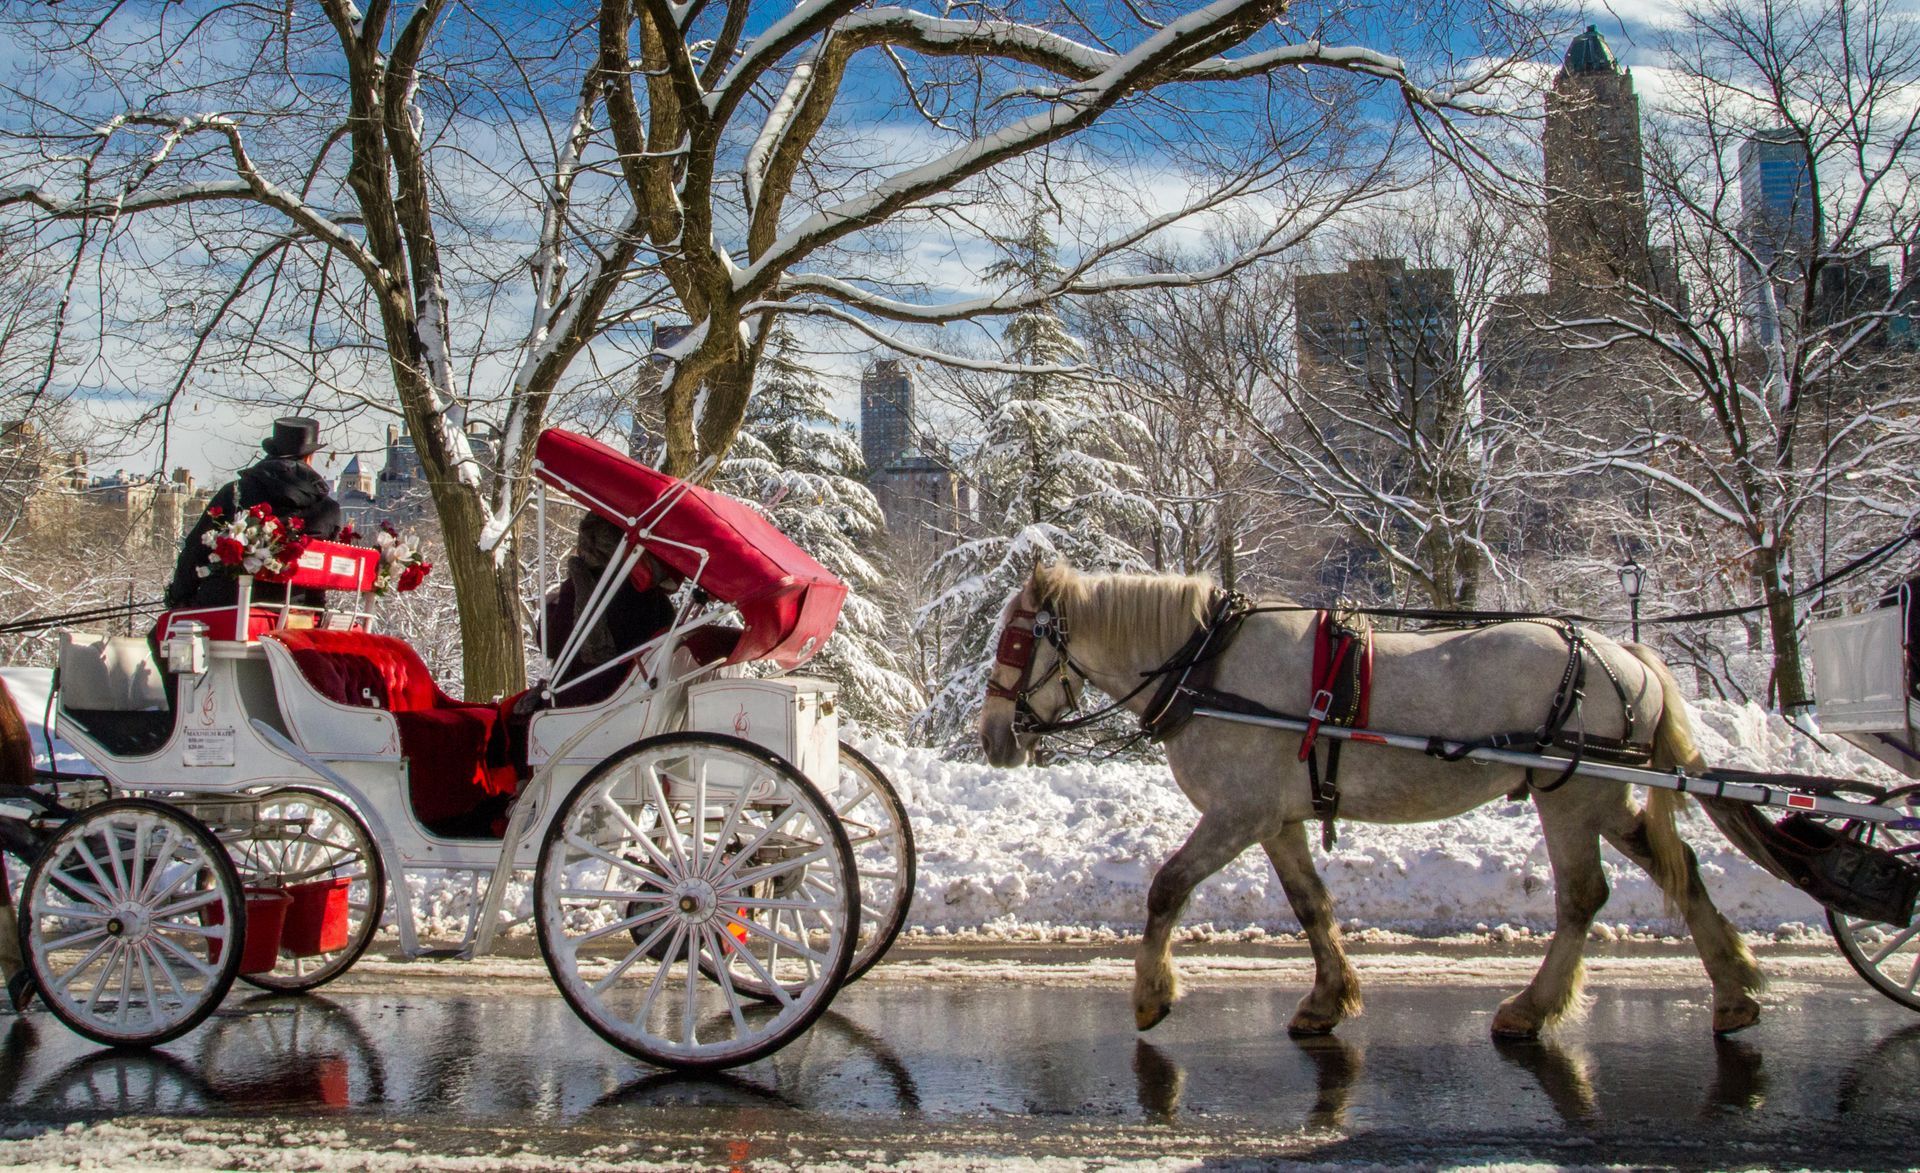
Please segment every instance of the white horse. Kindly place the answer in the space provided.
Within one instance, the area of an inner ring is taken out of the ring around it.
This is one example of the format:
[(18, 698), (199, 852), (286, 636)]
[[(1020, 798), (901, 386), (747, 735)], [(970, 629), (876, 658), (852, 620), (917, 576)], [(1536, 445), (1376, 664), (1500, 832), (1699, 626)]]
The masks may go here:
[[(1298, 734), (1196, 716), (1165, 743), (1174, 779), (1202, 814), (1196, 829), (1153, 878), (1133, 997), (1137, 1026), (1146, 1031), (1167, 1016), (1179, 992), (1170, 952), (1170, 935), (1194, 887), (1257, 843), (1266, 851), (1310, 944), (1317, 976), (1289, 1025), (1298, 1034), (1323, 1034), (1362, 1008), (1358, 981), (1343, 952), (1328, 894), (1314, 867), (1305, 827), (1314, 817)], [(1491, 1026), (1497, 1037), (1530, 1037), (1578, 1008), (1585, 938), (1609, 891), (1601, 866), (1601, 839), (1647, 870), (1689, 928), (1713, 988), (1712, 1029), (1725, 1034), (1758, 1021), (1760, 973), (1739, 935), (1714, 907), (1673, 821), (1681, 797), (1658, 789), (1644, 809), (1633, 802), (1628, 785), (1585, 777), (1533, 793), (1555, 879), (1557, 928), (1531, 984), (1501, 1004)], [(1166, 576), (1086, 576), (1059, 565), (1036, 570), (1001, 619), (1001, 628), (1031, 628), (1036, 611), (1058, 617), (1064, 646), (1015, 634), (1011, 647), (1032, 646), (1026, 670), (996, 664), (979, 731), (990, 763), (1009, 766), (1024, 764), (1038, 736), (1016, 722), (1017, 697), (1044, 726), (1067, 712), (1080, 679), (1115, 698), (1134, 693), (1145, 674), (1166, 663), (1206, 621), (1215, 587), (1202, 578)], [(1464, 630), (1377, 635), (1369, 728), (1465, 741), (1539, 727), (1569, 662), (1568, 643), (1553, 627), (1511, 623)], [(1340, 817), (1365, 822), (1408, 823), (1445, 819), (1529, 786), (1524, 769), (1470, 761), (1454, 762), (1352, 741), (1344, 749), (1338, 780)], [(1284, 713), (1308, 712), (1315, 626), (1312, 611), (1252, 613), (1215, 667), (1212, 686)], [(1653, 730), (1654, 768), (1702, 768), (1689, 717), (1672, 675), (1650, 651), (1586, 632), (1588, 663), (1600, 659), (1622, 687), (1636, 730)], [(1595, 737), (1627, 738), (1629, 730), (1613, 688), (1590, 695), (1574, 724)], [(1148, 688), (1126, 704), (1138, 716), (1156, 689)]]

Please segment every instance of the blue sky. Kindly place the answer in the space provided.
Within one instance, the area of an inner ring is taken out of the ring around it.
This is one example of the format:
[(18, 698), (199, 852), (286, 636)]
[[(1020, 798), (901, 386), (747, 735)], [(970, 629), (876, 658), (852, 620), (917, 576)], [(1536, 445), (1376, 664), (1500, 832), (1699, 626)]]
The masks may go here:
[[(168, 463), (184, 464), (204, 476), (220, 476), (253, 459), (258, 437), (266, 431), (274, 410), (251, 411), (228, 403), (199, 400), (176, 417)], [(1440, 46), (1439, 53), (1470, 56), (1475, 48), (1464, 28), (1433, 25), (1427, 4), (1343, 8), (1341, 20), (1322, 31), (1328, 40), (1365, 43), (1417, 56)], [(854, 98), (844, 107), (849, 125), (871, 127), (868, 139), (879, 140), (897, 126), (898, 83), (885, 59), (869, 54), (847, 86)], [(930, 282), (930, 293), (967, 294), (967, 280), (991, 259), (991, 250), (983, 245), (964, 246), (931, 237), (918, 244), (913, 254), (926, 268), (916, 275)], [(563, 28), (546, 5), (490, 0), (453, 20), (486, 23), (540, 43), (558, 42)], [(1590, 15), (1629, 64), (1640, 58), (1645, 29), (1670, 10), (1665, 5), (1637, 3)], [(373, 450), (384, 434), (388, 417), (371, 416), (335, 441), (341, 449)], [(858, 354), (843, 354), (828, 360), (828, 374), (839, 378), (843, 407), (850, 413), (855, 400)], [(1213, 109), (1213, 132), (1230, 142), (1253, 109)], [(103, 474), (118, 466), (136, 469), (150, 466), (158, 453), (151, 447), (96, 462), (95, 471)], [(508, 118), (524, 113), (526, 97), (504, 88), (491, 97)], [(534, 83), (539, 90), (577, 84), (574, 73), (567, 71), (551, 80)], [(1111, 142), (1125, 147), (1130, 130), (1104, 131)], [(150, 5), (128, 8), (129, 21), (152, 15)], [(1089, 20), (1098, 26), (1114, 8), (1095, 9)], [(96, 403), (101, 411), (117, 410), (109, 398)], [(750, 33), (773, 17), (756, 15)], [(1145, 165), (1136, 180), (1152, 173), (1150, 157)], [(1570, 14), (1569, 28), (1585, 22)], [(104, 109), (106, 95), (94, 95)]]

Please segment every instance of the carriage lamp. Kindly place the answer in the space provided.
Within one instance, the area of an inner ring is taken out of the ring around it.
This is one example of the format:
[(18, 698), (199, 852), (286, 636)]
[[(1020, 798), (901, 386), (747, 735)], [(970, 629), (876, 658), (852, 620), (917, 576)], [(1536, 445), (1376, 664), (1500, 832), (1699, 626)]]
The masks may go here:
[(1628, 559), (1617, 571), (1622, 588), (1629, 599), (1631, 635), (1633, 642), (1638, 643), (1640, 639), (1640, 629), (1639, 616), (1640, 600), (1646, 577), (1646, 570), (1630, 552)]

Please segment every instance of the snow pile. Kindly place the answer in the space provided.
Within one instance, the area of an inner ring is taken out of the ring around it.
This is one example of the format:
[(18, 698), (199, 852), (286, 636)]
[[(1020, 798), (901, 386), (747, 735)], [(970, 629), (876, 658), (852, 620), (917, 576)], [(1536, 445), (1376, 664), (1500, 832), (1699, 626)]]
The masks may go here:
[[(1152, 872), (1186, 838), (1198, 817), (1163, 766), (1079, 761), (1017, 771), (943, 760), (935, 753), (871, 738), (858, 743), (894, 781), (911, 813), (920, 871), (909, 926), (936, 936), (972, 930), (996, 937), (1058, 936), (1061, 929), (1139, 931)], [(1342, 824), (1333, 852), (1316, 854), (1344, 925), (1432, 935), (1506, 927), (1518, 934), (1552, 927), (1553, 877), (1531, 803), (1498, 801), (1450, 821), (1417, 825)], [(1848, 746), (1830, 757), (1758, 706), (1709, 701), (1694, 706), (1701, 749), (1714, 765), (1840, 775), (1898, 784), (1902, 779)], [(1792, 934), (1825, 918), (1813, 900), (1773, 878), (1731, 848), (1696, 807), (1681, 825), (1719, 907), (1743, 929)], [(1299, 928), (1265, 856), (1255, 848), (1197, 889), (1183, 921), (1220, 931), (1287, 932)], [(1679, 931), (1644, 873), (1608, 849), (1605, 868), (1612, 891), (1599, 932)]]
[[(1198, 817), (1163, 765), (1078, 761), (1013, 771), (944, 759), (934, 752), (869, 737), (855, 741), (895, 782), (910, 812), (920, 869), (908, 928), (935, 937), (958, 934), (996, 939), (1111, 938), (1140, 930), (1152, 872), (1186, 839)], [(1341, 823), (1338, 846), (1316, 857), (1346, 928), (1432, 936), (1474, 931), (1504, 938), (1549, 930), (1553, 920), (1553, 877), (1531, 803), (1499, 801), (1445, 822), (1411, 825)], [(1834, 738), (1831, 756), (1757, 705), (1705, 700), (1692, 706), (1702, 752), (1713, 765), (1853, 777), (1892, 786), (1909, 781)], [(1789, 936), (1824, 923), (1824, 913), (1811, 899), (1765, 873), (1729, 846), (1696, 807), (1681, 828), (1699, 854), (1704, 877), (1720, 909), (1743, 929)], [(1299, 929), (1265, 855), (1255, 848), (1199, 887), (1182, 921), (1191, 932), (1256, 937)], [(1612, 892), (1597, 933), (1679, 932), (1650, 880), (1608, 848), (1604, 863)], [(477, 893), (476, 877), (413, 873), (407, 879), (424, 936), (462, 936)], [(47, 674), (7, 670), (6, 679), (37, 733)], [(505, 905), (518, 933), (532, 910), (527, 883), (515, 883)]]

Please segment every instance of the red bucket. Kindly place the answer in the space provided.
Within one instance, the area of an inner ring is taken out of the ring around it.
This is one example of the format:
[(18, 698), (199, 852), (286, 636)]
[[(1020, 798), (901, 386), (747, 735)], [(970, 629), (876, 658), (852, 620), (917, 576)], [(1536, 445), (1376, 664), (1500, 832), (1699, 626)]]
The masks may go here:
[[(243, 974), (257, 974), (271, 971), (277, 963), (286, 916), (292, 900), (285, 889), (270, 887), (248, 887), (243, 890), (246, 907), (246, 928), (239, 972)], [(209, 924), (224, 924), (222, 905), (216, 903), (207, 907), (205, 921)], [(221, 955), (222, 942), (212, 940), (208, 959), (217, 965)]]
[(309, 957), (337, 951), (346, 947), (349, 939), (349, 914), (348, 891), (353, 881), (345, 877), (336, 877), (289, 885), (285, 890), (291, 899), (281, 939), (281, 947), (295, 957)]

